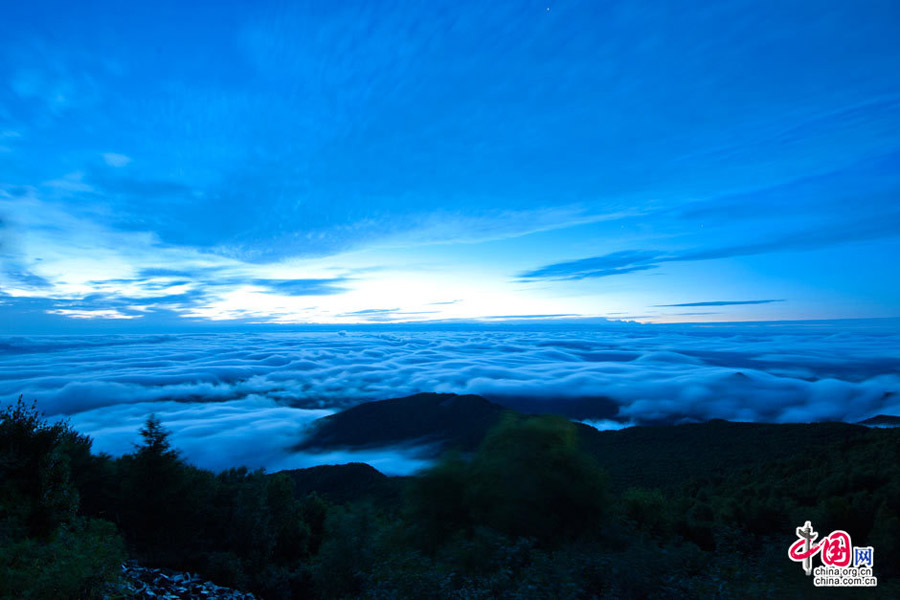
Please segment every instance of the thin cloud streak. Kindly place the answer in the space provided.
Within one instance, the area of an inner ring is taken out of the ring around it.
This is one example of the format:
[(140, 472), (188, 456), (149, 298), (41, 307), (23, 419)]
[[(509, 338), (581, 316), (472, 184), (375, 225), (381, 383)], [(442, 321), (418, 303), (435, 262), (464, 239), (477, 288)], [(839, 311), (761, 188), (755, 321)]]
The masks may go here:
[(518, 281), (523, 282), (541, 280), (575, 280), (607, 277), (658, 268), (666, 263), (694, 262), (789, 251), (806, 251), (866, 240), (900, 237), (900, 213), (891, 213), (876, 219), (866, 219), (844, 224), (789, 234), (774, 240), (708, 249), (691, 250), (678, 253), (666, 253), (649, 250), (625, 250), (599, 256), (552, 264), (518, 274)]
[[(773, 303), (784, 302), (784, 299), (766, 299), (764, 300), (748, 300), (726, 301), (709, 301), (673, 304), (666, 304), (652, 305), (655, 307), (694, 307), (717, 306), (748, 305), (768, 304)], [(696, 314), (711, 314), (709, 313), (693, 313)]]

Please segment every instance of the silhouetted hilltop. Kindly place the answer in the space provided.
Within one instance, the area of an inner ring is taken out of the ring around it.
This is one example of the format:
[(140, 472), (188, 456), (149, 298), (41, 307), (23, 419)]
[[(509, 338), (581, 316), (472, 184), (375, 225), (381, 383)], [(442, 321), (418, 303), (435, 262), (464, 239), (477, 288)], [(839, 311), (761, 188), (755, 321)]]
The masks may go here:
[(859, 422), (860, 425), (879, 427), (900, 427), (900, 416), (888, 415), (878, 415)]
[(612, 419), (617, 415), (619, 406), (614, 400), (603, 396), (584, 396), (561, 398), (554, 398), (530, 396), (501, 395), (487, 397), (490, 401), (509, 409), (528, 414), (539, 415), (548, 414), (562, 416), (574, 420)]
[(287, 475), (293, 481), (295, 496), (301, 498), (314, 492), (335, 503), (343, 503), (368, 498), (378, 501), (399, 500), (402, 495), (402, 479), (389, 477), (365, 463), (349, 463), (340, 465), (324, 465), (301, 469), (280, 471), (279, 474)]
[[(694, 478), (708, 479), (738, 469), (750, 468), (792, 456), (802, 451), (819, 447), (851, 444), (871, 432), (865, 426), (842, 423), (783, 424), (727, 422), (721, 419), (704, 423), (663, 426), (639, 426), (616, 431), (599, 431), (587, 425), (575, 423), (582, 445), (609, 474), (612, 488), (623, 489), (631, 486), (652, 487), (672, 487)], [(296, 449), (366, 448), (432, 442), (435, 457), (448, 448), (473, 451), (506, 409), (479, 396), (444, 394), (418, 394), (410, 397), (365, 403), (317, 421), (309, 437), (298, 445)]]
[(382, 447), (403, 444), (434, 444), (437, 450), (449, 448), (472, 450), (476, 448), (487, 432), (496, 423), (505, 409), (479, 396), (447, 394), (424, 393), (402, 398), (364, 403), (316, 421), (308, 437), (296, 446), (297, 450)]

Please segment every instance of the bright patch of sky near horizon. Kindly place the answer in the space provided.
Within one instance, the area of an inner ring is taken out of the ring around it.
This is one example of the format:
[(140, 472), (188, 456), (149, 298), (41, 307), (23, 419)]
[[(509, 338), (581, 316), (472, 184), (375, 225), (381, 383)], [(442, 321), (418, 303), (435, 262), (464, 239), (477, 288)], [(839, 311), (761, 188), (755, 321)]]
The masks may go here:
[(900, 317), (900, 201), (900, 6), (895, 2), (728, 2), (638, 6), (629, 2), (331, 2), (71, 3), (38, 1), (5, 5), (0, 43), (0, 330), (42, 333), (109, 329), (170, 330), (208, 323), (228, 325), (469, 320), (501, 317), (717, 321)]

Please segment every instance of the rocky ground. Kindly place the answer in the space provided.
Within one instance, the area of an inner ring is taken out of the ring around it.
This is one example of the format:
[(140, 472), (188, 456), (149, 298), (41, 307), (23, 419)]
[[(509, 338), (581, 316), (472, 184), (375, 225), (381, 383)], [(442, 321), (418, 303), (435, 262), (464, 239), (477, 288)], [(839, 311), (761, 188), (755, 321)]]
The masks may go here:
[(195, 574), (143, 567), (130, 560), (122, 566), (123, 583), (106, 596), (111, 600), (121, 598), (140, 600), (260, 600), (252, 594), (218, 586), (211, 582), (203, 580), (199, 575)]

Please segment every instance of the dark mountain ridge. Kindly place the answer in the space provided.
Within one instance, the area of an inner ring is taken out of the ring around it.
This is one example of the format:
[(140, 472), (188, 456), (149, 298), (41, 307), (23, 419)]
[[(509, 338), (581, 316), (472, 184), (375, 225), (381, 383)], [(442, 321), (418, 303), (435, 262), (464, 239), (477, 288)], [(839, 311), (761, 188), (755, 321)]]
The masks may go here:
[(350, 463), (339, 465), (322, 465), (308, 468), (280, 471), (279, 474), (287, 475), (293, 483), (295, 497), (302, 498), (311, 493), (316, 493), (333, 503), (344, 503), (366, 498), (379, 502), (398, 501), (402, 498), (402, 478), (389, 477), (366, 463)]
[[(748, 423), (714, 420), (704, 423), (632, 427), (616, 431), (600, 431), (581, 423), (575, 423), (581, 444), (609, 474), (612, 488), (623, 489), (630, 486), (653, 487), (672, 487), (691, 479), (706, 479), (738, 469), (748, 468), (789, 457), (812, 448), (852, 444), (870, 434), (872, 430), (864, 426), (837, 422), (796, 424)], [(366, 403), (318, 420), (307, 437), (296, 446), (296, 450), (362, 449), (403, 445), (430, 444), (422, 450), (436, 457), (446, 450), (474, 451), (488, 432), (509, 410), (480, 396), (424, 393), (407, 397)]]
[(888, 415), (880, 414), (859, 422), (860, 425), (876, 427), (900, 427), (900, 416)]
[(436, 445), (436, 451), (452, 448), (468, 451), (475, 449), (491, 427), (495, 425), (506, 409), (479, 396), (469, 395), (422, 393), (408, 397), (364, 403), (316, 421), (309, 435), (294, 448), (298, 450), (310, 450), (340, 448), (360, 449), (398, 445)]

